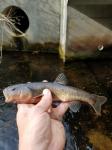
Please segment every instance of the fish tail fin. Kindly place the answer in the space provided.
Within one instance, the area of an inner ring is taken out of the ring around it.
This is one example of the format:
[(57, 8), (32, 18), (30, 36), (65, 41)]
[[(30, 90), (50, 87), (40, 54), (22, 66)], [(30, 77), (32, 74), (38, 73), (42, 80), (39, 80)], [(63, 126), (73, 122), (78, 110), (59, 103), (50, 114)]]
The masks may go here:
[(96, 113), (96, 114), (100, 116), (101, 114), (101, 107), (107, 100), (108, 99), (104, 96), (100, 96), (93, 94), (92, 93), (93, 98), (96, 102), (92, 105)]

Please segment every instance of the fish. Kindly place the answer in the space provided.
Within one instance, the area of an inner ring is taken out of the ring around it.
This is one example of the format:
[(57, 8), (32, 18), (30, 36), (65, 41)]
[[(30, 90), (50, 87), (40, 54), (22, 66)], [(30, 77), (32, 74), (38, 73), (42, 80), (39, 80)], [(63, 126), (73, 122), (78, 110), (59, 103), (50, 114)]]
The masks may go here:
[(8, 103), (12, 103), (10, 102), (17, 103), (22, 103), (33, 104), (38, 102), (38, 98), (42, 96), (42, 93), (44, 89), (49, 89), (51, 92), (53, 97), (53, 101), (57, 103), (54, 103), (54, 107), (57, 107), (61, 102), (64, 103), (70, 103), (70, 109), (74, 112), (80, 111), (79, 110), (80, 108), (82, 103), (88, 104), (89, 105), (93, 108), (97, 115), (101, 115), (101, 106), (107, 101), (107, 97), (103, 96), (95, 95), (97, 94), (92, 94), (81, 89), (74, 87), (68, 85), (68, 81), (64, 73), (60, 73), (57, 77), (54, 82), (49, 82), (45, 80), (42, 82), (33, 82), (23, 83), (12, 85), (9, 86), (4, 89), (3, 92), (5, 98), (5, 102)]

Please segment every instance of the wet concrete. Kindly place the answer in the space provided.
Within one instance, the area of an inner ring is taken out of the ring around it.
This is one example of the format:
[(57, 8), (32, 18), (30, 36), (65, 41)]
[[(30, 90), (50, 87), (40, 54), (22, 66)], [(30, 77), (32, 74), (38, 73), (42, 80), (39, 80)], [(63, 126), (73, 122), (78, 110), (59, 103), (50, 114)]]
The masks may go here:
[[(64, 65), (62, 61), (59, 59), (58, 55), (39, 54), (19, 52), (13, 53), (9, 52), (3, 54), (3, 60), (1, 65), (0, 63), (0, 94), (2, 97), (2, 89), (7, 86), (18, 83), (27, 82), (41, 81), (44, 79), (51, 81), (55, 79), (58, 74), (64, 72), (67, 77), (69, 81), (69, 85), (71, 85), (85, 90), (92, 93), (104, 95), (108, 97), (108, 101), (102, 108), (102, 116), (98, 117), (96, 115), (92, 108), (87, 105), (82, 105), (79, 113), (74, 113), (68, 110), (63, 119), (63, 122), (66, 130), (67, 138), (66, 150), (73, 150), (77, 149), (82, 150), (103, 150), (102, 147), (106, 147), (106, 150), (111, 150), (112, 142), (112, 113), (111, 115), (112, 107), (112, 100), (111, 102), (112, 96), (112, 60), (97, 60), (75, 61), (71, 63), (67, 63)], [(0, 103), (0, 149), (4, 150), (8, 150), (17, 149), (18, 145), (18, 137), (15, 119), (16, 115), (16, 105), (10, 104), (4, 104), (1, 96)]]

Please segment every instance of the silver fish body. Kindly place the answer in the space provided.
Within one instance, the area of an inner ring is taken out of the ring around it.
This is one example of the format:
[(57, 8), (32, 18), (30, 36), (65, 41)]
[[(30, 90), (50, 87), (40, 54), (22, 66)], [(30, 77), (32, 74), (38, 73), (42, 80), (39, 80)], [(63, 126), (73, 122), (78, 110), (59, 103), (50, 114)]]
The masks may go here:
[(99, 96), (94, 94), (91, 94), (85, 91), (74, 87), (68, 86), (65, 83), (61, 82), (57, 77), (58, 81), (57, 80), (54, 82), (41, 82), (29, 83), (19, 84), (11, 86), (8, 87), (3, 90), (4, 95), (6, 99), (6, 102), (13, 102), (20, 103), (18, 102), (29, 103), (33, 103), (32, 100), (33, 100), (32, 98), (36, 96), (41, 95), (43, 90), (47, 88), (48, 89), (50, 90), (52, 94), (54, 99), (57, 99), (62, 101), (63, 102), (68, 101), (66, 102), (72, 101), (76, 102), (77, 101), (87, 103), (92, 106), (97, 114), (100, 115), (101, 111), (101, 105), (105, 103), (107, 99), (107, 98), (103, 96)]

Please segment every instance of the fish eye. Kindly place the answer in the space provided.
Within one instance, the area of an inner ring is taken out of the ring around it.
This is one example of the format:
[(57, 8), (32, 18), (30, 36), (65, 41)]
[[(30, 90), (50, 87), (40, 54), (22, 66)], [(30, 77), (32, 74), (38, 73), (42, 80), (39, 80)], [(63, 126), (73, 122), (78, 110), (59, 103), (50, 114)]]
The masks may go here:
[(17, 88), (13, 88), (12, 91), (15, 91), (16, 89)]

